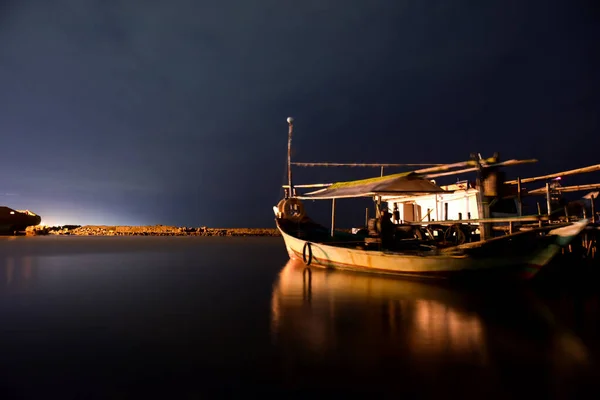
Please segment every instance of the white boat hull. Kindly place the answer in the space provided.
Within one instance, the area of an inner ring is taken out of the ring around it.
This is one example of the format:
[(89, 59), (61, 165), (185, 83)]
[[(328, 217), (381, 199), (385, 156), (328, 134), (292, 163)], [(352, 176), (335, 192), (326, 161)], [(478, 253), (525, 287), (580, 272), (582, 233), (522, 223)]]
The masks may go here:
[(532, 254), (513, 256), (491, 252), (482, 256), (474, 256), (465, 252), (455, 254), (437, 250), (420, 254), (410, 254), (336, 246), (331, 244), (311, 242), (294, 236), (282, 229), (281, 223), (276, 223), (283, 237), (290, 258), (302, 260), (306, 264), (312, 266), (388, 274), (436, 278), (443, 278), (473, 275), (472, 272), (493, 272), (496, 277), (496, 271), (504, 275), (514, 276), (525, 280), (533, 278), (560, 250), (561, 246), (567, 243), (587, 225), (587, 221), (583, 223), (579, 223), (556, 229), (548, 234), (556, 235), (556, 240)]

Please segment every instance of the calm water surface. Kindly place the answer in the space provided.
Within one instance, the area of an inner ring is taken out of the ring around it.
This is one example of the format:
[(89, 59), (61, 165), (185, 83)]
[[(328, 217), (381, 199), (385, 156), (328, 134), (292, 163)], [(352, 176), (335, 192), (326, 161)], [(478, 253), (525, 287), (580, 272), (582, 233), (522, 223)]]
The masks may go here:
[(255, 393), (307, 397), (357, 394), (389, 398), (411, 395), (421, 398), (594, 398), (598, 396), (600, 341), (600, 301), (596, 282), (569, 288), (546, 287), (523, 290), (500, 288), (475, 289), (314, 269), (309, 277), (302, 266), (289, 261), (280, 238), (151, 237), (1, 237), (0, 242), (0, 394), (3, 398), (117, 398), (148, 397), (172, 398), (241, 397)]

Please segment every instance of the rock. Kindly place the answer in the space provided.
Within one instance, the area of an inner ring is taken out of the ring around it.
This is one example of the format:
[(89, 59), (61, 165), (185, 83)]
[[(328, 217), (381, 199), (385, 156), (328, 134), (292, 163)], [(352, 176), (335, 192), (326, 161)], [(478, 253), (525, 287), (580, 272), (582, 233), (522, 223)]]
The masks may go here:
[(83, 236), (131, 236), (135, 235), (152, 236), (280, 236), (278, 230), (274, 228), (209, 228), (205, 226), (197, 228), (179, 227), (173, 226), (156, 225), (152, 226), (85, 226), (53, 227), (49, 228), (48, 233), (52, 234), (65, 235), (69, 234)]
[(28, 226), (25, 231), (26, 235), (30, 236), (37, 235), (46, 235), (50, 232), (49, 231), (48, 227), (39, 225), (35, 225), (37, 226)]

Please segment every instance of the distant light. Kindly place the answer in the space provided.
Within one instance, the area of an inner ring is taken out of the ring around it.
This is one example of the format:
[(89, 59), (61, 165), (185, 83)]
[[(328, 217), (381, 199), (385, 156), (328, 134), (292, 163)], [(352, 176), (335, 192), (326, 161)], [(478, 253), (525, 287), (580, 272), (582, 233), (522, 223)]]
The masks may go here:
[(554, 178), (554, 180), (559, 180), (563, 179), (560, 177), (556, 177), (558, 178)]
[(40, 226), (45, 226), (49, 227), (62, 226), (66, 224), (62, 223), (57, 222), (59, 221), (48, 220), (42, 220), (39, 225)]

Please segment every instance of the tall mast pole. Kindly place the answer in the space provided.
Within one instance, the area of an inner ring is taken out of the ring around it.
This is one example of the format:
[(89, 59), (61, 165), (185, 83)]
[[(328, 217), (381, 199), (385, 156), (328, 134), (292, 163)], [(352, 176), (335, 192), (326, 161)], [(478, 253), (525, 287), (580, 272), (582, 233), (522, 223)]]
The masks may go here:
[(294, 120), (292, 117), (288, 117), (287, 120), (289, 128), (288, 133), (288, 148), (287, 159), (288, 181), (288, 197), (293, 197), (292, 175), (291, 166), (291, 148), (293, 128), (293, 124)]

